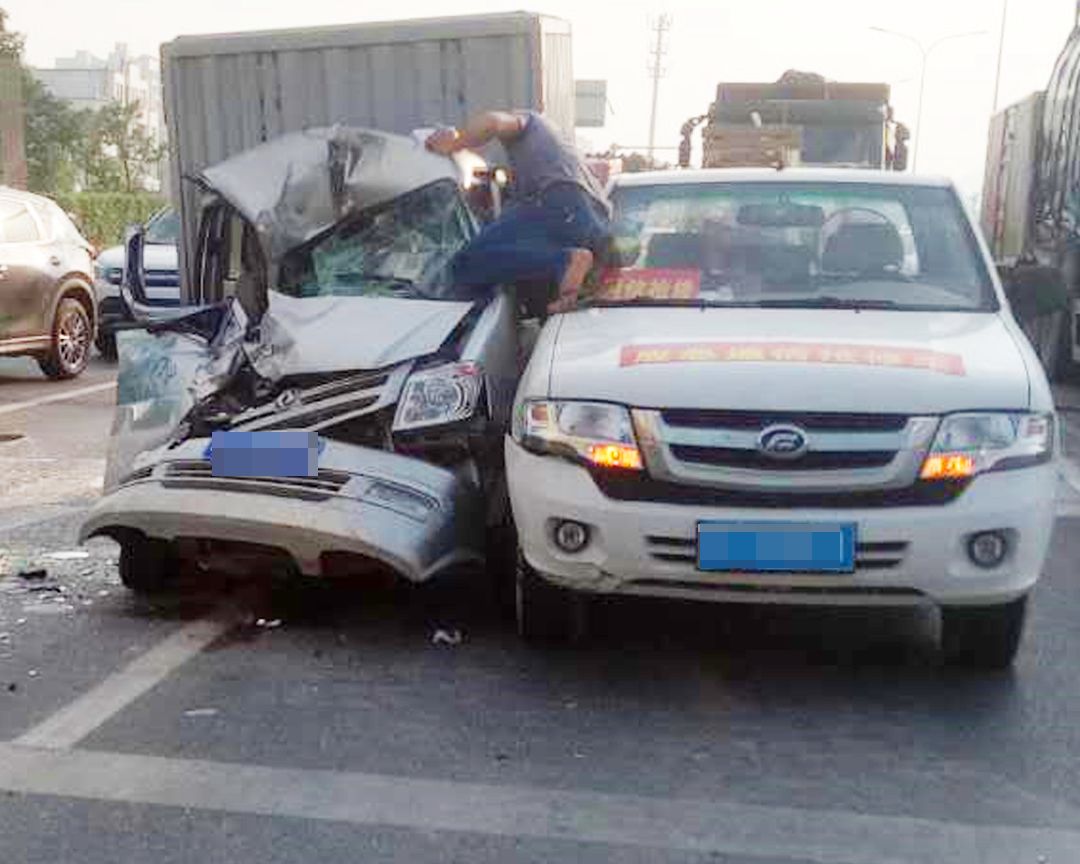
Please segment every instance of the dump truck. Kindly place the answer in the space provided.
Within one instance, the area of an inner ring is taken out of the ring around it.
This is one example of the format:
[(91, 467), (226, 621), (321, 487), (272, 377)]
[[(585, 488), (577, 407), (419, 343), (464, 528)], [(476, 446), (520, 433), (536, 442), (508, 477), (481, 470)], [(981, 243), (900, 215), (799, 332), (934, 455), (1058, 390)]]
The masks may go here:
[(830, 82), (818, 74), (789, 71), (774, 83), (719, 83), (715, 100), (706, 114), (691, 118), (682, 126), (679, 167), (690, 167), (692, 133), (702, 125), (702, 167), (833, 166), (902, 170), (906, 169), (908, 129), (894, 121), (888, 84)]
[(1075, 195), (1080, 175), (1080, 10), (1077, 22), (1058, 58), (1046, 90), (1035, 92), (995, 114), (990, 124), (981, 211), (982, 227), (1016, 314), (1052, 380), (1075, 378), (1080, 370), (1080, 203)]
[(200, 296), (191, 275), (201, 191), (193, 180), (205, 168), (289, 132), (336, 125), (366, 127), (404, 135), (420, 128), (462, 123), (470, 114), (483, 109), (541, 109), (568, 137), (573, 135), (575, 102), (570, 23), (551, 17), (524, 12), (385, 22), (274, 31), (180, 37), (162, 46), (166, 113), (170, 142), (172, 193), (181, 216), (181, 296), (184, 303), (211, 302), (221, 298)]

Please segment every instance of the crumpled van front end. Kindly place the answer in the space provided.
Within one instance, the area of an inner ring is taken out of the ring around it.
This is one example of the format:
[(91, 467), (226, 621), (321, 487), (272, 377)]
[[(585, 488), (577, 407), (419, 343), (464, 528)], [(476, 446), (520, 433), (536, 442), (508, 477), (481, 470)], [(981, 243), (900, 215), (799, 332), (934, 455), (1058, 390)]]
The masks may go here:
[[(111, 536), (121, 543), (121, 575), (130, 588), (154, 589), (169, 581), (181, 561), (194, 558), (212, 570), (264, 561), (312, 576), (376, 570), (419, 583), (466, 565), (482, 564), (488, 551), (488, 527), (506, 522), (501, 439), (506, 429), (519, 360), (515, 304), (506, 292), (479, 299), (459, 298), (445, 278), (446, 263), (476, 231), (452, 165), (412, 141), (378, 133), (328, 131), (287, 136), (206, 172), (208, 195), (198, 249), (199, 294), (225, 300), (165, 316), (119, 334), (118, 402), (103, 494), (84, 522), (80, 537)], [(318, 449), (308, 470), (226, 471), (214, 448), (227, 440), (255, 448), (280, 446), (282, 432), (307, 434)]]

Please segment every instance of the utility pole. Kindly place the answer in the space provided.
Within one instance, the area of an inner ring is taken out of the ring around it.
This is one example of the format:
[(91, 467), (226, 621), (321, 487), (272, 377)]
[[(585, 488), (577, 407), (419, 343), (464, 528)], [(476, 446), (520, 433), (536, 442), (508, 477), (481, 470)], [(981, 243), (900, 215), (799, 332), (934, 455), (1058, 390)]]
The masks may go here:
[[(1008, 6), (1008, 0), (1002, 0), (1002, 10), (995, 78), (994, 94), (993, 99), (993, 112), (995, 115), (998, 109), (1000, 84), (1007, 18)], [(1078, 4), (1078, 12), (1080, 12), (1080, 4)]]
[(652, 164), (655, 150), (655, 140), (659, 87), (660, 79), (667, 73), (662, 64), (663, 58), (667, 50), (665, 39), (671, 28), (671, 20), (669, 15), (663, 13), (651, 28), (655, 35), (655, 40), (650, 53), (651, 60), (649, 70), (653, 81), (648, 154), (648, 158)]

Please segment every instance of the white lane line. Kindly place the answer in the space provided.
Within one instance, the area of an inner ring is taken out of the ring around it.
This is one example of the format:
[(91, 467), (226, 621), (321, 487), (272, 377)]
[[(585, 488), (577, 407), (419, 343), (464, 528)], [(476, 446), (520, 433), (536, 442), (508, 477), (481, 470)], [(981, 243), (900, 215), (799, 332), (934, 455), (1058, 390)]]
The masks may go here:
[(64, 391), (34, 399), (4, 405), (0, 405), (0, 416), (50, 403), (68, 400), (115, 388), (116, 384), (115, 380), (74, 390)]
[(227, 631), (232, 623), (226, 616), (198, 619), (186, 624), (129, 664), (16, 739), (16, 743), (30, 747), (60, 750), (73, 746), (153, 687)]
[(107, 752), (38, 750), (0, 743), (0, 789), (21, 794), (42, 795), (396, 827), (426, 831), (468, 832), (501, 837), (554, 839), (682, 851), (785, 858), (829, 864), (924, 864), (929, 861), (979, 862), (983, 864), (1015, 864), (1020, 861), (1073, 862), (1080, 845), (1080, 830), (995, 824), (969, 824), (917, 818), (749, 805), (723, 801), (685, 800), (540, 788), (466, 783), (358, 773), (289, 769)]
[(1062, 458), (1059, 463), (1060, 467), (1060, 475), (1072, 490), (1080, 495), (1080, 466), (1068, 458)]

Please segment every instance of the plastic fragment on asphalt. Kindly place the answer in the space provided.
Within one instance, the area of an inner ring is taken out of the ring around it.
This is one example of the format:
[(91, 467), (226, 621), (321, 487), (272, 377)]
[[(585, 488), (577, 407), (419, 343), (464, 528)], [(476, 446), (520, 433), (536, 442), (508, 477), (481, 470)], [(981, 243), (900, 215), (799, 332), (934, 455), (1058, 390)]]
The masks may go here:
[(68, 550), (64, 551), (60, 551), (47, 554), (45, 557), (54, 560), (77, 560), (86, 559), (90, 557), (88, 552), (84, 550)]
[(48, 577), (47, 569), (41, 568), (40, 569), (26, 570), (20, 571), (17, 575), (24, 580), (31, 581), (42, 580)]
[(200, 708), (198, 709), (189, 709), (184, 712), (184, 717), (191, 717), (195, 718), (200, 717), (210, 717), (218, 715), (218, 709), (214, 708)]
[(28, 671), (28, 677), (34, 678), (38, 676), (38, 674), (39, 674), (37, 670), (32, 669)]
[(282, 624), (282, 619), (270, 619), (258, 618), (255, 623), (256, 627), (267, 629), (274, 629), (279, 628)]
[(433, 645), (445, 645), (453, 647), (461, 645), (463, 641), (463, 636), (460, 630), (455, 629), (451, 630), (438, 629), (433, 633), (431, 641)]

